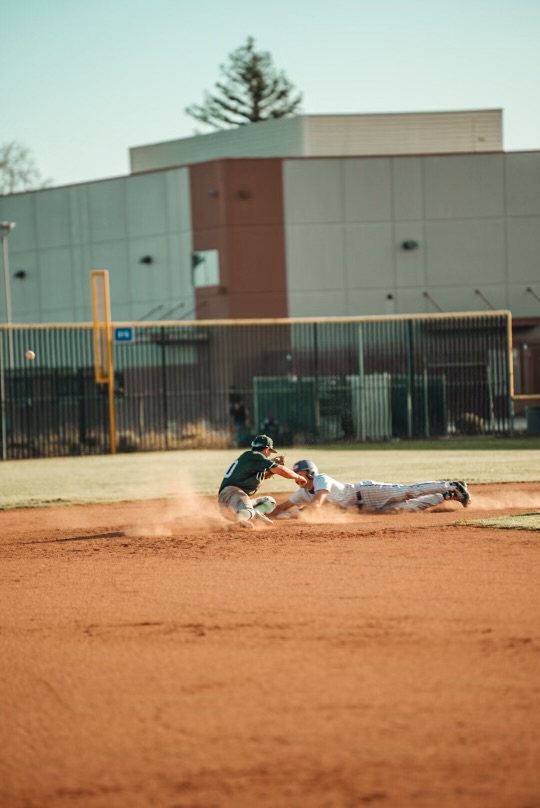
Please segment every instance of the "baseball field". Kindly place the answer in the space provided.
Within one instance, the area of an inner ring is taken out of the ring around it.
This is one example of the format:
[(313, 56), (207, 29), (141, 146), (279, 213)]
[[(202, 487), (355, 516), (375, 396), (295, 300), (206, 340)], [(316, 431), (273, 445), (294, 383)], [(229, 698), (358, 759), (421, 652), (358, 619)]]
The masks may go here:
[[(466, 479), (473, 499), (468, 510), (449, 500), (437, 510), (415, 514), (343, 514), (328, 509), (296, 522), (280, 521), (252, 532), (226, 530), (217, 510), (215, 494), (226, 468), (238, 454), (238, 449), (15, 461), (0, 464), (0, 805), (4, 808), (244, 808), (354, 808), (361, 806), (432, 808), (539, 808), (540, 799), (540, 439), (357, 448), (294, 448), (285, 452), (288, 465), (307, 455), (337, 479), (407, 482), (431, 479)], [(260, 490), (281, 500), (296, 488), (282, 478), (266, 482)]]

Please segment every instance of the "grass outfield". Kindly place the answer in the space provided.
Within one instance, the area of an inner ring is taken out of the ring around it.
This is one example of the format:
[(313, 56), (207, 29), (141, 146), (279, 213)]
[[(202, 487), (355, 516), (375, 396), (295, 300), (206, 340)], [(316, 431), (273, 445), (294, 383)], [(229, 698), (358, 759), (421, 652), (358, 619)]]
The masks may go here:
[(536, 531), (540, 531), (540, 512), (532, 512), (515, 515), (508, 515), (499, 517), (482, 519), (471, 521), (463, 522), (463, 524), (481, 527), (488, 527), (504, 529)]
[[(225, 450), (190, 450), (166, 452), (12, 461), (0, 463), (0, 509), (86, 503), (110, 502), (172, 497), (187, 489), (201, 495), (215, 495), (225, 471), (240, 452), (237, 448)], [(294, 447), (285, 450), (286, 463), (291, 465), (300, 458), (308, 457), (318, 464), (320, 469), (341, 480), (355, 481), (365, 479), (404, 483), (433, 479), (464, 479), (469, 483), (540, 482), (540, 440), (531, 438), (523, 440), (470, 440), (446, 442), (389, 444), (347, 447)], [(266, 493), (289, 491), (292, 483), (281, 478), (275, 478), (263, 486)]]

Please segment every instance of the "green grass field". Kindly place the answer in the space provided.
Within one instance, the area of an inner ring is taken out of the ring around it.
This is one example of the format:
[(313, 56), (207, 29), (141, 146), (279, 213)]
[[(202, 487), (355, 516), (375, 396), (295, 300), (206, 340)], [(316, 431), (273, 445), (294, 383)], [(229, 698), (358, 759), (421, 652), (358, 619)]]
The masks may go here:
[(529, 530), (540, 531), (540, 512), (534, 512), (515, 515), (510, 515), (492, 518), (480, 519), (471, 521), (463, 522), (465, 524), (481, 527), (489, 527), (502, 529), (525, 530)]
[[(225, 450), (196, 450), (14, 461), (0, 463), (0, 509), (86, 503), (125, 501), (176, 496), (184, 488), (201, 495), (211, 495), (216, 493), (224, 473), (240, 452), (233, 448)], [(464, 479), (471, 483), (486, 483), (540, 481), (540, 439), (527, 439), (446, 441), (374, 445), (370, 444), (351, 447), (294, 447), (285, 450), (286, 462), (291, 465), (300, 458), (308, 457), (316, 462), (320, 469), (342, 480), (354, 481), (365, 479), (405, 483), (430, 479)], [(267, 493), (290, 490), (290, 483), (282, 478), (275, 478), (264, 487)]]

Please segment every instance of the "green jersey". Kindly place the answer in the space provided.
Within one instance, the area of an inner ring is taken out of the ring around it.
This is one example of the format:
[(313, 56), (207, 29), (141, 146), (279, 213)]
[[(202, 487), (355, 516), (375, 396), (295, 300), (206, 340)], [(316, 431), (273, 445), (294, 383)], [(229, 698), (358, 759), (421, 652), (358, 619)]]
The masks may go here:
[(225, 474), (219, 490), (220, 493), (226, 486), (234, 486), (239, 488), (247, 494), (251, 496), (257, 491), (264, 479), (265, 472), (279, 465), (274, 460), (267, 458), (260, 452), (253, 450), (248, 450), (241, 455), (238, 459), (233, 462)]

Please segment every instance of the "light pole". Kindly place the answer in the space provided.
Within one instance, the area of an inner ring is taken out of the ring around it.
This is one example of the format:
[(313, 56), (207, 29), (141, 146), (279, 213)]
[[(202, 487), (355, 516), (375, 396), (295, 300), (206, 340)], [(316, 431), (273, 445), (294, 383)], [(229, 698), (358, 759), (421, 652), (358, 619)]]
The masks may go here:
[(11, 307), (11, 301), (8, 254), (7, 239), (9, 234), (16, 226), (15, 222), (2, 221), (0, 224), (0, 234), (2, 241), (3, 263), (4, 290), (5, 294), (5, 303), (6, 323), (8, 327), (9, 368), (13, 371), (14, 363), (13, 340), (13, 335), (10, 327), (12, 322)]

